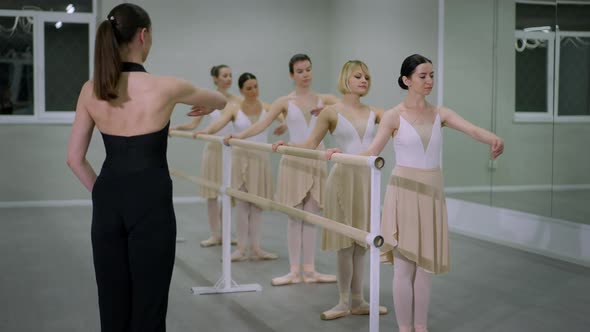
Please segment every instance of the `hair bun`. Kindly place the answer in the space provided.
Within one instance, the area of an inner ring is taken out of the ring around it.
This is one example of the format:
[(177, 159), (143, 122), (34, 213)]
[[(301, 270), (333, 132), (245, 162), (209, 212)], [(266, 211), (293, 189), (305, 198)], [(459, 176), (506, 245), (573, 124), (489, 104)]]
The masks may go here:
[(405, 90), (408, 90), (408, 86), (403, 82), (403, 79), (401, 75), (400, 75), (398, 79), (398, 83), (401, 88)]

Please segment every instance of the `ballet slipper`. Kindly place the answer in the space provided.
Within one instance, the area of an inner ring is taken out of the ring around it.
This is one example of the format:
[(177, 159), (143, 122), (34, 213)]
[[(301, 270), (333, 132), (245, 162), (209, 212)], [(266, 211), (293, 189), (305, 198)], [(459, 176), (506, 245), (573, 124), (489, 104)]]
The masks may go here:
[(231, 255), (231, 261), (234, 262), (244, 261), (248, 259), (244, 251), (237, 249)]
[[(363, 300), (358, 306), (355, 306), (351, 308), (351, 314), (354, 315), (369, 315), (370, 313), (370, 307), (369, 303)], [(388, 309), (387, 308), (383, 306), (379, 306), (379, 313), (380, 315), (384, 315), (388, 313)]]
[(257, 249), (255, 250), (251, 250), (250, 259), (253, 260), (271, 260), (278, 259), (278, 255), (277, 255), (273, 253), (267, 252), (261, 249)]
[(399, 332), (412, 332), (412, 327), (408, 326), (401, 326), (398, 328)]
[(304, 271), (302, 277), (304, 282), (307, 283), (333, 283), (337, 281), (337, 279), (335, 275), (326, 274), (322, 274), (315, 271)]
[(204, 248), (207, 247), (216, 246), (221, 245), (221, 239), (213, 238), (215, 237), (211, 237), (207, 239), (200, 242), (200, 246)]
[(322, 320), (332, 320), (350, 315), (351, 312), (346, 304), (342, 303), (340, 303), (331, 309), (323, 312), (320, 316)]
[(417, 332), (428, 332), (427, 327), (423, 325), (415, 325), (414, 327), (414, 331)]
[(291, 272), (283, 276), (274, 278), (272, 279), (271, 284), (274, 286), (280, 286), (285, 285), (296, 284), (301, 282), (301, 277), (299, 273), (293, 272)]

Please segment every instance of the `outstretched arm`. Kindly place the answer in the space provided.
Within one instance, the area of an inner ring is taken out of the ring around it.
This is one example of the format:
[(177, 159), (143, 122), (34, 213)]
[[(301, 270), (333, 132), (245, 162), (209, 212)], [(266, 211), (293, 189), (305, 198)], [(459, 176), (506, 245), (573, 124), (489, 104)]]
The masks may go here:
[(276, 101), (273, 105), (264, 104), (264, 107), (269, 110), (261, 120), (256, 122), (250, 126), (240, 133), (227, 135), (224, 139), (224, 144), (228, 145), (231, 138), (244, 139), (260, 134), (264, 130), (270, 126), (274, 120), (280, 116), (281, 110), (278, 106), (275, 106)]
[(227, 103), (225, 96), (217, 91), (197, 87), (187, 81), (168, 77), (162, 79), (162, 83), (169, 88), (171, 100), (174, 104), (179, 103), (201, 107), (198, 109), (193, 108), (193, 111), (189, 114), (193, 116), (197, 116), (209, 114), (216, 109), (224, 109)]
[(381, 109), (377, 109), (377, 120), (379, 123), (378, 131), (375, 137), (365, 152), (361, 153), (361, 155), (378, 156), (399, 127), (399, 114), (396, 110), (392, 110), (385, 112)]
[(504, 145), (503, 140), (493, 133), (480, 127), (478, 127), (466, 120), (452, 110), (444, 107), (443, 106), (440, 110), (441, 120), (444, 125), (462, 132), (483, 143), (490, 145), (492, 158), (494, 159), (503, 153)]
[(220, 130), (231, 121), (233, 120), (238, 109), (237, 106), (233, 108), (227, 109), (223, 111), (221, 117), (216, 121), (210, 124), (205, 129), (196, 132), (193, 136), (200, 134), (209, 134), (209, 135), (217, 133)]
[(198, 116), (194, 118), (189, 122), (170, 128), (170, 130), (175, 130), (190, 131), (196, 129), (202, 120), (203, 116)]
[(88, 191), (92, 191), (96, 178), (96, 174), (92, 167), (86, 158), (88, 147), (90, 143), (95, 124), (84, 104), (84, 100), (90, 97), (92, 92), (92, 84), (88, 81), (83, 87), (78, 100), (76, 108), (75, 117), (70, 136), (67, 149), (67, 163), (73, 172)]
[(320, 94), (319, 97), (321, 99), (323, 106), (319, 107), (317, 107), (311, 110), (310, 113), (315, 116), (318, 116), (325, 107), (335, 104), (341, 101), (340, 100), (340, 99), (333, 95), (329, 94)]
[(273, 144), (273, 149), (275, 152), (279, 145), (285, 145), (309, 149), (316, 149), (329, 130), (332, 131), (335, 126), (337, 120), (336, 116), (336, 112), (332, 109), (328, 108), (319, 115), (311, 134), (304, 143), (298, 144), (291, 143), (287, 144), (283, 141), (278, 141)]
[(334, 95), (330, 94), (321, 94), (319, 95), (324, 105), (327, 106), (335, 104), (341, 101), (340, 100), (340, 99)]

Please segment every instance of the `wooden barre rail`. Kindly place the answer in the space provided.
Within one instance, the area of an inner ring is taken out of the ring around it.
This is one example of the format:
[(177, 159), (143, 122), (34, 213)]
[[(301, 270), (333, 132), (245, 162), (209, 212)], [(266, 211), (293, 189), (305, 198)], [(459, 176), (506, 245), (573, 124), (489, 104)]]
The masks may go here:
[[(384, 159), (381, 157), (352, 155), (352, 154), (337, 153), (332, 155), (331, 160), (339, 163), (356, 166), (373, 166), (378, 169), (381, 169), (384, 165)], [(278, 153), (311, 159), (322, 160), (327, 160), (324, 151), (307, 149), (287, 146), (279, 146), (277, 152)], [(274, 152), (272, 149), (272, 145), (267, 143), (260, 143), (239, 139), (233, 138), (229, 140), (230, 145), (250, 149), (266, 152)], [(192, 133), (174, 130), (169, 135), (180, 137), (203, 140), (213, 142), (220, 142), (223, 138), (220, 136), (200, 134), (196, 137), (192, 137)]]
[[(232, 188), (226, 188), (226, 193), (235, 198), (255, 204), (266, 210), (274, 210), (282, 212), (290, 216), (322, 227), (327, 229), (349, 237), (357, 241), (364, 243), (370, 242), (377, 247), (381, 247), (384, 242), (383, 238), (379, 234), (371, 238), (369, 233), (350, 226), (339, 223), (330, 219), (313, 214), (303, 210), (291, 207), (251, 194)], [(177, 170), (171, 170), (170, 174), (194, 183), (200, 185), (202, 185), (220, 192), (220, 185), (214, 183), (196, 176), (192, 176)]]
[(204, 179), (200, 177), (188, 175), (188, 174), (178, 170), (172, 169), (170, 169), (170, 175), (175, 176), (189, 181), (216, 191), (221, 193), (220, 187), (221, 185), (211, 181)]
[(220, 136), (211, 135), (199, 134), (197, 138), (193, 137), (193, 133), (191, 132), (176, 130), (171, 130), (169, 134), (170, 136), (181, 137), (185, 138), (202, 140), (215, 143), (219, 143), (222, 144), (222, 137)]

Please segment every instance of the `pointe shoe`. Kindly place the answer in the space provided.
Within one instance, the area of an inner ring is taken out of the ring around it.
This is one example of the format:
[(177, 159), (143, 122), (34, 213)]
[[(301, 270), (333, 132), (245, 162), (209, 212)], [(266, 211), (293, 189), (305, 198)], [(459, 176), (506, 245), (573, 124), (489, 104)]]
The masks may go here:
[(207, 239), (200, 242), (200, 246), (204, 248), (207, 247), (216, 246), (221, 245), (221, 239), (217, 239), (213, 237), (211, 237)]
[(336, 275), (322, 274), (315, 271), (304, 271), (302, 275), (303, 281), (306, 283), (333, 283), (337, 281)]
[(414, 331), (417, 332), (428, 332), (427, 327), (425, 326), (419, 325), (415, 325), (414, 327)]
[(401, 332), (412, 332), (412, 327), (400, 326), (398, 331)]
[(261, 249), (256, 249), (258, 250), (251, 250), (250, 257), (251, 260), (271, 260), (278, 259), (278, 255), (271, 253), (265, 251)]
[[(365, 302), (362, 302), (358, 307), (352, 308), (351, 309), (351, 314), (354, 315), (368, 315), (370, 314), (370, 310), (369, 303)], [(388, 309), (387, 308), (383, 306), (379, 306), (379, 313), (380, 315), (384, 315), (388, 313)]]
[(335, 309), (334, 308), (323, 312), (320, 317), (323, 320), (332, 320), (350, 315), (351, 311), (347, 309), (343, 310)]
[(244, 261), (248, 259), (245, 253), (245, 252), (242, 251), (238, 249), (239, 250), (235, 250), (231, 255), (231, 261), (234, 262)]
[(272, 279), (271, 284), (274, 286), (281, 286), (285, 285), (296, 284), (301, 282), (301, 277), (299, 273), (291, 272), (284, 276), (278, 277)]

